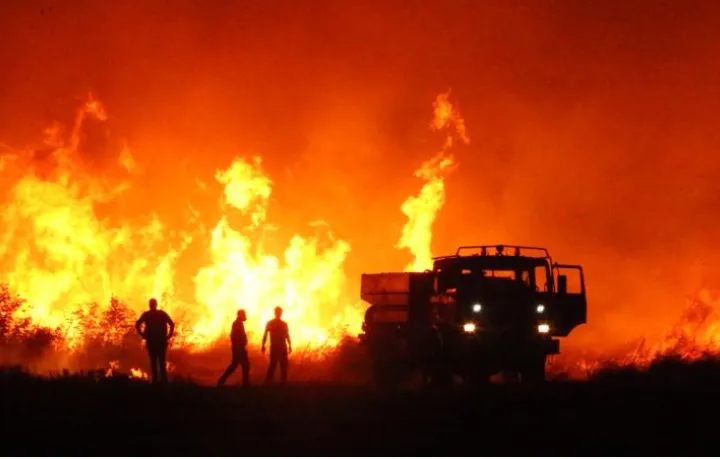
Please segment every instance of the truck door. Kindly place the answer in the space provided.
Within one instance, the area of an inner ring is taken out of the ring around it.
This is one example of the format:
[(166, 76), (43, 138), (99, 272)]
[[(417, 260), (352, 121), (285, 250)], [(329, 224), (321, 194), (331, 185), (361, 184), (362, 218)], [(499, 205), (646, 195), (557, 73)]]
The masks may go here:
[(582, 267), (578, 265), (567, 265), (553, 264), (553, 277), (555, 281), (555, 294), (554, 333), (555, 336), (566, 337), (577, 326), (586, 323), (587, 304), (585, 287), (584, 274)]

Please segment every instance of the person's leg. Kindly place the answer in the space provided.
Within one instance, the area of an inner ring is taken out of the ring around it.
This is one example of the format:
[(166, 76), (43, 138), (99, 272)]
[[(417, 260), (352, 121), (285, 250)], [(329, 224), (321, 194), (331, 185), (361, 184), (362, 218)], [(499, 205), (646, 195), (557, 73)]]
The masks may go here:
[(148, 353), (150, 364), (151, 376), (151, 380), (154, 385), (157, 381), (157, 361), (155, 353), (149, 347), (148, 349)]
[(272, 381), (277, 363), (277, 358), (274, 354), (270, 356), (270, 361), (266, 375), (265, 382), (267, 384), (268, 384)]
[(235, 357), (234, 355), (233, 358), (231, 362), (227, 368), (218, 381), (218, 386), (220, 386), (224, 385), (226, 381), (232, 374), (236, 369), (239, 363)]
[(158, 362), (160, 378), (161, 382), (163, 383), (167, 382), (166, 360), (167, 346), (163, 344), (158, 351)]
[(288, 356), (289, 355), (285, 354), (280, 357), (281, 379), (281, 381), (284, 385), (287, 381), (288, 367)]
[(250, 384), (250, 380), (249, 376), (250, 368), (249, 358), (248, 357), (247, 352), (243, 352), (242, 357), (241, 363), (242, 367), (242, 382), (243, 386), (247, 386)]

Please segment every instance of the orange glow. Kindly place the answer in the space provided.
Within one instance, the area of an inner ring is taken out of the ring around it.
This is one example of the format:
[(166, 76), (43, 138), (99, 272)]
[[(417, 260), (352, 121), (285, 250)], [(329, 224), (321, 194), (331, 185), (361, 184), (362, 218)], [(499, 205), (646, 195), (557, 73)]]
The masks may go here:
[[(104, 375), (107, 378), (111, 378), (118, 375), (122, 373), (119, 360), (115, 360), (110, 362), (106, 371)], [(142, 370), (138, 368), (131, 368), (127, 376), (131, 379), (149, 380), (150, 379), (147, 374)]]
[[(193, 171), (193, 176), (170, 191), (173, 198), (150, 203), (159, 208), (143, 213), (123, 212), (123, 206), (137, 205), (142, 199), (129, 197), (151, 162), (153, 151), (141, 154), (125, 142), (107, 169), (95, 168), (85, 149), (88, 125), (111, 123), (106, 107), (91, 93), (74, 114), (69, 127), (56, 122), (45, 129), (41, 146), (21, 150), (1, 145), (0, 284), (7, 285), (13, 296), (25, 300), (12, 307), (13, 329), (44, 328), (62, 338), (52, 344), (71, 353), (87, 352), (97, 344), (115, 344), (142, 351), (141, 343), (127, 338), (133, 321), (152, 295), (178, 321), (178, 334), (172, 347), (200, 355), (219, 342), (223, 345), (238, 307), (247, 309), (251, 347), (257, 346), (264, 325), (276, 305), (283, 306), (295, 347), (324, 358), (324, 351), (335, 349), (342, 338), (358, 334), (365, 305), (357, 300), (357, 270), (369, 271), (393, 251), (357, 253), (369, 226), (393, 228), (394, 239), (400, 224), (391, 217), (368, 223), (358, 205), (354, 212), (356, 230), (331, 232), (323, 221), (311, 231), (303, 224), (285, 224), (285, 215), (274, 214), (282, 184), (294, 176), (290, 167), (276, 171), (260, 156), (236, 156), (221, 160), (211, 157), (213, 174)], [(589, 196), (584, 180), (547, 200), (549, 206), (557, 205), (532, 237), (559, 243), (559, 259), (589, 265), (588, 276), (590, 322), (568, 341), (601, 324), (624, 338), (644, 335), (638, 321), (622, 320), (606, 312), (620, 294), (602, 286), (602, 274), (636, 296), (622, 304), (652, 304), (651, 314), (664, 320), (676, 316), (672, 295), (632, 277), (603, 271), (610, 249), (587, 238), (587, 255), (564, 242), (564, 231), (571, 227), (567, 216), (579, 208), (571, 199)], [(446, 203), (446, 178), (460, 165), (453, 149), (470, 143), (465, 122), (446, 92), (436, 97), (430, 129), (445, 135), (440, 151), (422, 163), (413, 175), (424, 182), (418, 193), (405, 199), (400, 209), (406, 219), (397, 248), (409, 251), (413, 259), (403, 269), (417, 272), (432, 267), (434, 225)], [(579, 347), (602, 343), (601, 356), (581, 357), (564, 347), (560, 359), (573, 358), (573, 365), (588, 373), (609, 361), (644, 366), (662, 354), (677, 354), (689, 360), (720, 351), (720, 300), (707, 288), (692, 301), (685, 315), (666, 335), (616, 352), (601, 338), (586, 337)], [(524, 193), (523, 200), (540, 195), (549, 169), (542, 163), (538, 173), (507, 187), (501, 200)], [(491, 219), (483, 229), (494, 235), (525, 237), (529, 217), (522, 213), (501, 224)], [(658, 256), (611, 265), (634, 274), (665, 258)], [(198, 206), (179, 197), (184, 187), (200, 190), (215, 205)], [(181, 209), (191, 216), (179, 223), (162, 218), (160, 211), (170, 207)], [(181, 164), (170, 153), (158, 153), (171, 176)], [(129, 365), (110, 356), (106, 376), (111, 376)], [(315, 219), (334, 216), (319, 200), (312, 204)], [(141, 368), (131, 367), (130, 377), (147, 380), (148, 376)], [(385, 199), (367, 188), (366, 202)], [(346, 269), (354, 255), (360, 262), (354, 272)], [(468, 238), (478, 235), (457, 226), (454, 230)], [(699, 276), (687, 285), (713, 284)], [(523, 201), (506, 212), (532, 208)], [(671, 284), (675, 295), (689, 287)], [(673, 271), (692, 276), (672, 262)], [(572, 167), (574, 157), (568, 157), (562, 166)], [(491, 200), (478, 191), (478, 201)]]
[(113, 377), (119, 368), (119, 361), (115, 360), (110, 362), (108, 368), (105, 373), (105, 377), (108, 378)]
[[(59, 123), (46, 130), (45, 146), (51, 149), (55, 163), (38, 170), (30, 152), (2, 156), (7, 159), (22, 158), (30, 172), (20, 167), (11, 171), (15, 176), (3, 214), (4, 224), (0, 248), (4, 278), (12, 292), (27, 302), (13, 314), (13, 319), (53, 330), (63, 338), (60, 345), (74, 352), (89, 343), (90, 336), (102, 336), (103, 343), (121, 343), (134, 317), (121, 310), (120, 300), (138, 314), (151, 296), (159, 298), (164, 308), (180, 319), (175, 344), (200, 351), (225, 338), (238, 308), (248, 312), (247, 332), (258, 337), (276, 305), (282, 306), (296, 346), (320, 350), (335, 347), (343, 336), (359, 334), (364, 308), (349, 290), (343, 265), (352, 247), (328, 231), (314, 236), (292, 235), (280, 256), (265, 249), (265, 237), (275, 227), (267, 221), (274, 182), (264, 170), (261, 157), (235, 158), (227, 169), (216, 171), (215, 179), (223, 188), (220, 219), (207, 234), (169, 228), (154, 214), (113, 223), (96, 215), (98, 205), (122, 198), (132, 184), (93, 175), (80, 158), (84, 124), (88, 119), (108, 120), (103, 104), (91, 95), (78, 110), (68, 137)], [(400, 246), (409, 248), (417, 260), (411, 266), (419, 270), (429, 262), (432, 224), (444, 201), (444, 176), (456, 163), (448, 152), (454, 135), (468, 143), (463, 121), (447, 99), (448, 94), (442, 94), (436, 99), (433, 129), (449, 131), (442, 151), (422, 165), (415, 175), (427, 181), (419, 196), (409, 198), (402, 210), (409, 217)], [(194, 240), (207, 241), (208, 264), (199, 267), (193, 277), (194, 302), (175, 296), (177, 260)], [(137, 170), (138, 163), (125, 143), (115, 163), (129, 173)], [(208, 188), (200, 176), (194, 179), (205, 192)], [(119, 364), (114, 360), (107, 372), (115, 371)]]
[[(412, 11), (402, 2), (324, 2), (312, 7), (272, 8), (265, 2), (173, 2), (173, 9), (148, 7), (145, 2), (84, 2), (81, 8), (48, 7), (49, 1), (3, 2), (0, 24), (5, 45), (0, 48), (0, 280), (28, 301), (12, 313), (19, 328), (25, 318), (68, 337), (74, 348), (90, 338), (78, 328), (101, 329), (87, 302), (98, 303), (96, 314), (103, 315), (114, 295), (133, 318), (154, 294), (181, 326), (171, 352), (211, 339), (231, 319), (233, 305), (215, 305), (197, 295), (199, 272), (216, 282), (231, 229), (249, 241), (249, 265), (260, 269), (264, 255), (277, 260), (276, 274), (286, 268), (285, 252), (297, 234), (306, 244), (318, 238), (311, 260), (330, 256), (342, 240), (350, 247), (342, 264), (345, 285), (339, 305), (325, 302), (333, 293), (304, 293), (322, 309), (309, 328), (332, 326), (330, 317), (354, 324), (342, 310), (363, 311), (355, 305), (361, 272), (429, 268), (429, 256), (453, 253), (459, 245), (512, 243), (544, 246), (560, 262), (583, 264), (588, 279), (588, 324), (578, 328), (561, 346), (562, 355), (589, 349), (610, 353), (644, 336), (646, 349), (660, 342), (682, 312), (686, 294), (720, 287), (717, 271), (720, 150), (717, 33), (720, 11), (717, 2), (638, 2), (525, 2), (522, 9), (500, 2), (443, 3)], [(216, 173), (231, 170), (238, 159), (252, 168), (255, 155), (262, 157), (261, 173), (272, 181), (270, 198), (254, 200), (244, 214), (228, 200)], [(91, 360), (98, 368), (118, 358), (117, 354)], [(439, 85), (452, 85), (452, 93), (436, 98)], [(264, 315), (266, 305), (242, 305)], [(318, 229), (306, 226), (317, 219), (329, 224)], [(413, 177), (439, 151), (446, 152)], [(131, 341), (126, 345), (142, 352), (141, 343)], [(248, 317), (255, 332), (261, 319)]]
[[(0, 234), (3, 280), (14, 294), (26, 300), (26, 304), (15, 312), (12, 319), (55, 330), (63, 339), (62, 345), (71, 350), (81, 349), (92, 332), (98, 332), (106, 342), (121, 342), (132, 317), (124, 317), (116, 328), (105, 329), (98, 315), (111, 313), (117, 302), (102, 307), (110, 297), (119, 298), (140, 312), (150, 296), (160, 298), (164, 307), (184, 320), (177, 343), (200, 349), (224, 338), (239, 308), (247, 309), (249, 319), (248, 333), (261, 333), (275, 306), (281, 305), (290, 324), (296, 346), (314, 348), (334, 346), (345, 333), (359, 333), (362, 313), (347, 294), (343, 266), (351, 245), (327, 232), (326, 238), (292, 235), (281, 257), (270, 253), (263, 246), (264, 233), (272, 228), (266, 221), (273, 181), (263, 171), (261, 158), (235, 159), (228, 169), (216, 172), (216, 180), (224, 186), (222, 205), (223, 215), (209, 234), (210, 264), (199, 269), (194, 277), (196, 304), (185, 302), (175, 296), (176, 261), (193, 239), (188, 232), (169, 229), (156, 216), (124, 221), (118, 226), (98, 217), (95, 209), (98, 205), (121, 196), (129, 184), (113, 184), (91, 174), (83, 168), (79, 152), (84, 122), (90, 115), (103, 122), (108, 117), (101, 103), (91, 96), (77, 112), (74, 126), (68, 139), (62, 137), (62, 129), (57, 125), (46, 132), (56, 163), (48, 175), (33, 169), (32, 155), (24, 156), (29, 173), (19, 167), (2, 213), (3, 227)], [(137, 164), (125, 145), (117, 162), (128, 171), (133, 171)], [(107, 371), (111, 373), (118, 367), (115, 361)]]
[(145, 372), (140, 369), (136, 368), (131, 368), (130, 373), (130, 378), (133, 379), (149, 380), (148, 376)]
[(408, 219), (397, 247), (408, 249), (414, 257), (413, 261), (405, 267), (405, 271), (421, 271), (432, 268), (432, 227), (439, 211), (445, 203), (445, 176), (457, 166), (456, 160), (448, 151), (453, 145), (453, 139), (455, 135), (466, 144), (470, 142), (466, 134), (464, 121), (458, 112), (448, 100), (449, 92), (438, 95), (434, 105), (434, 117), (431, 127), (435, 130), (448, 130), (442, 150), (429, 160), (423, 163), (419, 169), (415, 172), (415, 176), (426, 181), (418, 195), (409, 197), (403, 204), (401, 209)]
[(96, 215), (95, 207), (122, 194), (127, 184), (112, 184), (91, 175), (79, 160), (78, 151), (83, 124), (89, 115), (103, 121), (107, 117), (99, 101), (90, 98), (78, 111), (69, 138), (64, 138), (58, 125), (46, 131), (45, 147), (51, 148), (55, 164), (49, 168), (35, 160), (31, 152), (19, 152), (17, 168), (6, 172), (4, 176), (12, 185), (3, 204), (0, 243), (2, 281), (7, 283), (11, 292), (27, 300), (27, 304), (15, 313), (14, 320), (28, 320), (39, 326), (57, 330), (65, 338), (65, 345), (72, 349), (82, 345), (86, 326), (80, 318), (89, 314), (91, 303), (105, 304), (112, 296), (134, 301), (150, 296), (169, 297), (173, 288), (174, 261), (182, 247), (158, 250), (166, 236), (164, 225), (154, 216), (114, 226)]
[(685, 309), (677, 321), (660, 336), (650, 339), (640, 336), (630, 342), (594, 349), (579, 349), (575, 348), (560, 354), (551, 365), (555, 367), (555, 372), (563, 372), (575, 378), (586, 378), (596, 372), (608, 367), (632, 367), (643, 370), (659, 359), (665, 357), (678, 358), (685, 361), (693, 361), (706, 357), (720, 357), (720, 292), (709, 289), (703, 289), (687, 301)]
[[(272, 316), (273, 307), (280, 305), (284, 310), (283, 318), (291, 325), (294, 340), (299, 345), (317, 347), (337, 342), (343, 327), (356, 334), (359, 330), (362, 315), (344, 302), (345, 280), (343, 265), (350, 248), (349, 243), (331, 238), (325, 242), (296, 235), (291, 238), (282, 258), (266, 252), (263, 248), (261, 236), (254, 238), (249, 235), (265, 224), (272, 183), (262, 170), (260, 157), (250, 160), (236, 159), (228, 170), (217, 172), (217, 179), (225, 185), (224, 203), (227, 207), (226, 213), (211, 232), (210, 251), (213, 264), (200, 269), (195, 278), (197, 302), (205, 307), (205, 312), (193, 329), (191, 340), (198, 344), (209, 343), (227, 333), (238, 309), (245, 309), (250, 319), (247, 328), (250, 333), (262, 333), (264, 325)], [(228, 215), (237, 211), (248, 220), (246, 226), (236, 229), (230, 224)]]
[(720, 354), (720, 292), (707, 289), (703, 289), (693, 298), (688, 300), (685, 310), (677, 322), (667, 332), (663, 340), (648, 343), (642, 340), (634, 350), (626, 355), (613, 359), (616, 363), (631, 364), (642, 367), (649, 365), (655, 359), (660, 356), (669, 355), (678, 356), (687, 360), (695, 360), (708, 355), (715, 355)]

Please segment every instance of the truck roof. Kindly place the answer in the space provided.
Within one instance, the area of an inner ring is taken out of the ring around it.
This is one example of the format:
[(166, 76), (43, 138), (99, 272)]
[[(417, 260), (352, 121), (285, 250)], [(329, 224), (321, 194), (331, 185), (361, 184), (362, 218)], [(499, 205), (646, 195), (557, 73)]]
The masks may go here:
[(478, 266), (485, 265), (497, 266), (496, 270), (502, 267), (512, 268), (514, 266), (536, 266), (548, 263), (552, 266), (552, 260), (547, 249), (538, 247), (507, 245), (494, 245), (466, 246), (459, 247), (454, 255), (442, 256), (433, 258), (435, 268), (445, 269), (457, 266), (465, 266), (474, 265)]

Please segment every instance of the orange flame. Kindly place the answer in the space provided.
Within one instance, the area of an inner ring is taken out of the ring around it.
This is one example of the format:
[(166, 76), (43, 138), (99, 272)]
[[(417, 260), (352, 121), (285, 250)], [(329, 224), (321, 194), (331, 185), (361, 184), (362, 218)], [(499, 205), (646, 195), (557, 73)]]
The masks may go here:
[(86, 309), (90, 303), (104, 303), (113, 296), (136, 301), (149, 295), (164, 296), (171, 295), (174, 261), (181, 249), (153, 250), (167, 238), (162, 223), (152, 215), (145, 224), (133, 227), (129, 222), (121, 226), (113, 226), (96, 216), (95, 206), (124, 192), (124, 186), (110, 187), (104, 182), (85, 173), (78, 159), (78, 145), (83, 122), (89, 114), (101, 120), (107, 118), (99, 101), (91, 99), (77, 114), (70, 139), (66, 142), (58, 125), (46, 131), (45, 146), (52, 148), (50, 166), (32, 151), (20, 152), (14, 168), (4, 172), (5, 183), (12, 184), (7, 194), (9, 200), (3, 204), (0, 233), (0, 281), (7, 284), (12, 292), (27, 300), (27, 305), (15, 313), (15, 320), (29, 320), (36, 325), (60, 330), (70, 348), (81, 345), (83, 332), (73, 313), (77, 308)]
[[(342, 267), (351, 247), (346, 242), (334, 239), (330, 233), (327, 241), (295, 235), (290, 241), (282, 260), (263, 251), (262, 236), (252, 238), (253, 231), (264, 224), (268, 199), (271, 193), (272, 183), (262, 170), (260, 157), (249, 161), (238, 159), (225, 171), (218, 172), (216, 178), (225, 185), (225, 204), (231, 212), (234, 208), (250, 220), (242, 229), (233, 229), (226, 214), (212, 231), (210, 250), (213, 261), (212, 265), (201, 268), (195, 278), (197, 302), (206, 307), (204, 316), (193, 328), (193, 342), (198, 344), (211, 342), (227, 332), (239, 308), (245, 309), (248, 316), (248, 332), (262, 333), (265, 322), (271, 318), (273, 308), (279, 304), (284, 310), (284, 318), (289, 322), (293, 339), (300, 345), (323, 345), (336, 342), (342, 327), (348, 327), (354, 332), (359, 330), (361, 316), (343, 296), (345, 292), (345, 275)], [(338, 308), (345, 301), (346, 306)]]
[(405, 267), (405, 271), (421, 271), (432, 268), (432, 226), (439, 211), (445, 203), (445, 188), (444, 177), (457, 166), (455, 159), (448, 151), (453, 145), (454, 134), (464, 143), (468, 145), (469, 139), (466, 134), (464, 121), (458, 112), (448, 100), (449, 92), (439, 94), (434, 104), (434, 118), (431, 124), (432, 129), (436, 130), (449, 129), (453, 125), (456, 132), (448, 131), (442, 150), (429, 160), (423, 163), (415, 173), (416, 176), (426, 181), (419, 194), (408, 198), (401, 207), (402, 212), (409, 218), (403, 229), (402, 235), (397, 247), (408, 249), (414, 257), (413, 261)]
[(130, 378), (133, 379), (149, 380), (148, 376), (145, 372), (138, 368), (131, 368), (130, 371)]
[[(260, 157), (234, 160), (227, 169), (216, 172), (215, 179), (224, 186), (221, 217), (210, 233), (169, 230), (155, 214), (113, 223), (98, 214), (97, 205), (121, 197), (131, 184), (111, 182), (87, 171), (81, 157), (83, 126), (87, 120), (105, 121), (108, 117), (103, 105), (90, 95), (77, 112), (69, 134), (58, 123), (47, 128), (41, 148), (22, 150), (1, 147), (0, 164), (2, 200), (0, 214), (0, 303), (11, 305), (1, 311), (3, 330), (24, 330), (29, 326), (47, 328), (61, 336), (64, 349), (75, 351), (95, 343), (123, 343), (137, 314), (151, 295), (160, 298), (162, 307), (178, 318), (179, 336), (174, 345), (199, 351), (227, 334), (237, 309), (245, 308), (249, 318), (247, 329), (255, 346), (274, 306), (283, 306), (295, 346), (306, 347), (315, 352), (335, 346), (345, 333), (359, 333), (363, 309), (347, 289), (344, 264), (351, 248), (347, 242), (335, 238), (330, 231), (311, 237), (294, 234), (281, 254), (267, 252), (263, 235), (272, 227), (267, 221), (273, 182), (263, 169)], [(445, 178), (458, 165), (450, 150), (456, 140), (469, 144), (463, 119), (444, 93), (436, 97), (432, 129), (447, 131), (441, 151), (420, 166), (414, 174), (425, 182), (419, 193), (403, 202), (402, 211), (409, 218), (397, 247), (409, 250), (415, 259), (404, 269), (417, 272), (431, 267), (432, 224), (445, 201)], [(660, 355), (673, 354), (692, 361), (708, 353), (720, 353), (720, 295), (705, 289), (694, 298), (678, 325), (659, 344), (637, 346), (635, 350), (609, 360), (644, 367)], [(176, 264), (190, 242), (206, 243), (210, 262), (194, 271), (194, 303), (184, 301), (175, 294)], [(126, 144), (115, 163), (133, 175), (140, 173), (141, 169)], [(597, 370), (607, 359), (577, 358), (575, 362), (585, 373)], [(109, 378), (120, 370), (120, 361), (112, 360), (105, 373)], [(139, 368), (131, 368), (130, 377), (148, 380), (148, 375)], [(199, 176), (194, 180), (205, 192), (209, 188)], [(15, 322), (8, 328), (5, 313)], [(135, 308), (126, 310), (119, 300)], [(189, 208), (195, 218), (201, 212)]]
[(108, 378), (113, 377), (119, 368), (120, 367), (119, 362), (120, 361), (115, 360), (110, 362), (108, 368), (105, 373), (105, 377)]
[[(105, 378), (112, 378), (120, 373), (120, 363), (117, 359), (109, 362), (108, 368), (105, 372)], [(147, 373), (142, 370), (138, 368), (131, 368), (128, 376), (131, 379), (149, 380)]]
[[(11, 293), (27, 300), (13, 312), (13, 319), (52, 329), (63, 338), (62, 345), (73, 351), (87, 344), (91, 331), (105, 340), (120, 342), (127, 331), (102, 329), (101, 316), (113, 317), (111, 297), (142, 309), (151, 295), (160, 298), (162, 307), (182, 317), (181, 335), (175, 344), (203, 348), (227, 334), (237, 308), (245, 308), (249, 316), (248, 332), (260, 332), (277, 304), (283, 307), (297, 346), (333, 346), (343, 334), (360, 332), (361, 314), (346, 294), (344, 264), (351, 247), (344, 241), (335, 239), (329, 231), (324, 238), (293, 235), (282, 257), (266, 252), (262, 245), (272, 181), (263, 171), (261, 158), (238, 159), (214, 177), (224, 186), (223, 216), (208, 236), (211, 264), (200, 268), (195, 275), (195, 305), (175, 297), (175, 275), (177, 259), (192, 240), (188, 232), (172, 232), (153, 214), (141, 222), (126, 219), (119, 227), (98, 216), (96, 205), (119, 197), (129, 184), (113, 184), (85, 171), (80, 152), (83, 125), (89, 117), (103, 122), (108, 117), (102, 104), (91, 96), (77, 112), (72, 130), (67, 136), (58, 123), (45, 131), (44, 148), (52, 151), (44, 160), (34, 151), (3, 153), (0, 157), (9, 199), (3, 204), (0, 234), (0, 284), (7, 284)], [(116, 163), (132, 173), (138, 166), (126, 145)], [(244, 227), (236, 228), (229, 221), (234, 212), (247, 221)]]
[(588, 349), (569, 349), (560, 354), (551, 367), (574, 378), (585, 379), (597, 372), (610, 367), (629, 367), (644, 370), (663, 357), (670, 357), (688, 362), (696, 361), (705, 357), (720, 357), (720, 292), (709, 289), (702, 289), (688, 300), (685, 310), (674, 325), (662, 336), (651, 339), (641, 338), (633, 342), (617, 346), (616, 350), (606, 349), (595, 351)]
[(699, 359), (708, 354), (720, 354), (720, 292), (703, 289), (692, 298), (688, 300), (685, 310), (678, 321), (660, 342), (648, 346), (643, 339), (635, 351), (621, 359), (615, 359), (617, 363), (630, 364), (641, 367), (645, 367), (660, 356), (671, 355), (690, 361)]

